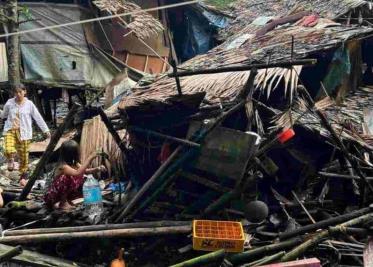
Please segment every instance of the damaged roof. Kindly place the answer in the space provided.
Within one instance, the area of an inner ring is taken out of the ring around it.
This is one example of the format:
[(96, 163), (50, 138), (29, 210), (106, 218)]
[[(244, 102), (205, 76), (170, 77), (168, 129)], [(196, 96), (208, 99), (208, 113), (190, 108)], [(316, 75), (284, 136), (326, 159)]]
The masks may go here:
[[(238, 33), (221, 45), (211, 50), (207, 53), (196, 57), (179, 66), (179, 70), (215, 68), (226, 66), (240, 66), (255, 63), (262, 63), (291, 60), (292, 35), (294, 39), (294, 48), (293, 55), (294, 59), (305, 58), (317, 52), (335, 48), (351, 39), (366, 36), (373, 32), (373, 28), (355, 27), (348, 27), (337, 24), (327, 19), (319, 19), (317, 24), (312, 27), (306, 27), (299, 25), (283, 26), (256, 37), (254, 32)], [(211, 102), (218, 102), (222, 100), (231, 100), (235, 97), (247, 80), (250, 71), (234, 72), (215, 74), (198, 75), (180, 78), (183, 94), (191, 94), (199, 92), (206, 92), (206, 99)], [(131, 96), (122, 99), (119, 108), (124, 110), (128, 107), (142, 105), (152, 101), (166, 102), (169, 98), (177, 93), (175, 79), (162, 76), (150, 85), (136, 88)], [(269, 70), (260, 70), (256, 78), (256, 83), (258, 87), (271, 90), (281, 78), (290, 76), (288, 72), (294, 71), (287, 69), (277, 68)], [(287, 82), (292, 86), (296, 86), (298, 80), (296, 78)], [(301, 72), (301, 67), (296, 67), (295, 71)]]
[[(317, 107), (324, 111), (324, 112), (336, 131), (340, 134), (341, 138), (356, 142), (363, 147), (368, 149), (373, 150), (373, 112), (373, 87), (363, 87), (355, 92), (351, 92), (346, 98), (344, 102), (337, 106), (330, 98), (326, 98), (318, 102)], [(300, 98), (295, 103), (291, 111), (292, 118), (290, 120), (289, 111), (284, 113), (280, 112), (274, 117), (273, 121), (277, 128), (288, 127), (295, 121), (300, 125), (310, 130), (318, 133), (325, 137), (330, 137), (330, 133), (324, 128), (316, 114), (309, 112), (304, 112), (307, 110), (307, 106), (304, 100)]]
[(220, 37), (224, 40), (245, 28), (249, 24), (253, 22), (259, 16), (272, 18), (286, 16), (301, 11), (308, 11), (316, 13), (323, 17), (335, 20), (340, 18), (349, 13), (349, 12), (356, 13), (357, 16), (367, 14), (371, 14), (372, 10), (372, 3), (364, 0), (272, 0), (259, 2), (255, 0), (243, 0), (234, 2), (227, 11), (230, 15), (234, 17), (229, 26), (220, 31)]

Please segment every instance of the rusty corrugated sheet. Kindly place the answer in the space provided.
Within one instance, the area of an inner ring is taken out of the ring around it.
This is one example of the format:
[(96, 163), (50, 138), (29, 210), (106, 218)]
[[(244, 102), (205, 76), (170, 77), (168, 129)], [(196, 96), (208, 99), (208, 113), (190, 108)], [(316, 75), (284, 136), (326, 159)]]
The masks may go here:
[(6, 48), (5, 43), (0, 43), (0, 82), (3, 82), (8, 81), (8, 65)]

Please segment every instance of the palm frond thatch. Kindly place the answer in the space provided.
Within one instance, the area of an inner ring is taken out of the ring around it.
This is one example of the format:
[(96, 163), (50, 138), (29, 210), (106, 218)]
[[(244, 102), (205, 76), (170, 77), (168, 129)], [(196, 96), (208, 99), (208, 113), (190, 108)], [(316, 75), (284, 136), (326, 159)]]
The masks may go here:
[(158, 35), (164, 30), (163, 26), (160, 21), (159, 21), (150, 14), (144, 11), (141, 11), (141, 7), (132, 2), (121, 0), (96, 0), (92, 2), (101, 10), (106, 11), (111, 14), (120, 14), (122, 13), (137, 12), (131, 15), (131, 21), (129, 22), (122, 18), (118, 18), (123, 26), (130, 29), (139, 39), (145, 40)]

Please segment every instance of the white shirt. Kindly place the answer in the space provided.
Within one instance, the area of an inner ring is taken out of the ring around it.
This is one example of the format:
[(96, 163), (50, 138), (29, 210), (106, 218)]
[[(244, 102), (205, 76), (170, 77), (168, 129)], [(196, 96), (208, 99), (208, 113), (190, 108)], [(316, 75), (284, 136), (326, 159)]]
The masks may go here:
[(15, 98), (10, 98), (6, 103), (3, 110), (2, 114), (2, 118), (6, 120), (4, 126), (4, 134), (13, 128), (13, 122), (16, 118), (19, 111), (19, 122), (20, 134), (21, 140), (28, 140), (32, 139), (32, 118), (34, 119), (39, 127), (43, 133), (49, 132), (49, 129), (41, 115), (36, 107), (33, 102), (25, 98), (24, 102), (20, 105), (16, 103)]

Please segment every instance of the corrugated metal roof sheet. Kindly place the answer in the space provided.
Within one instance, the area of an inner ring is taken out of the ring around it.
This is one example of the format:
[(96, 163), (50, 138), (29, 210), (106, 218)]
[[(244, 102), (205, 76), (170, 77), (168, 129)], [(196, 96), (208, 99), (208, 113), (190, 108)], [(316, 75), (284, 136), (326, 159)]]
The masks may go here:
[(8, 81), (8, 68), (7, 53), (5, 43), (0, 43), (0, 82)]

